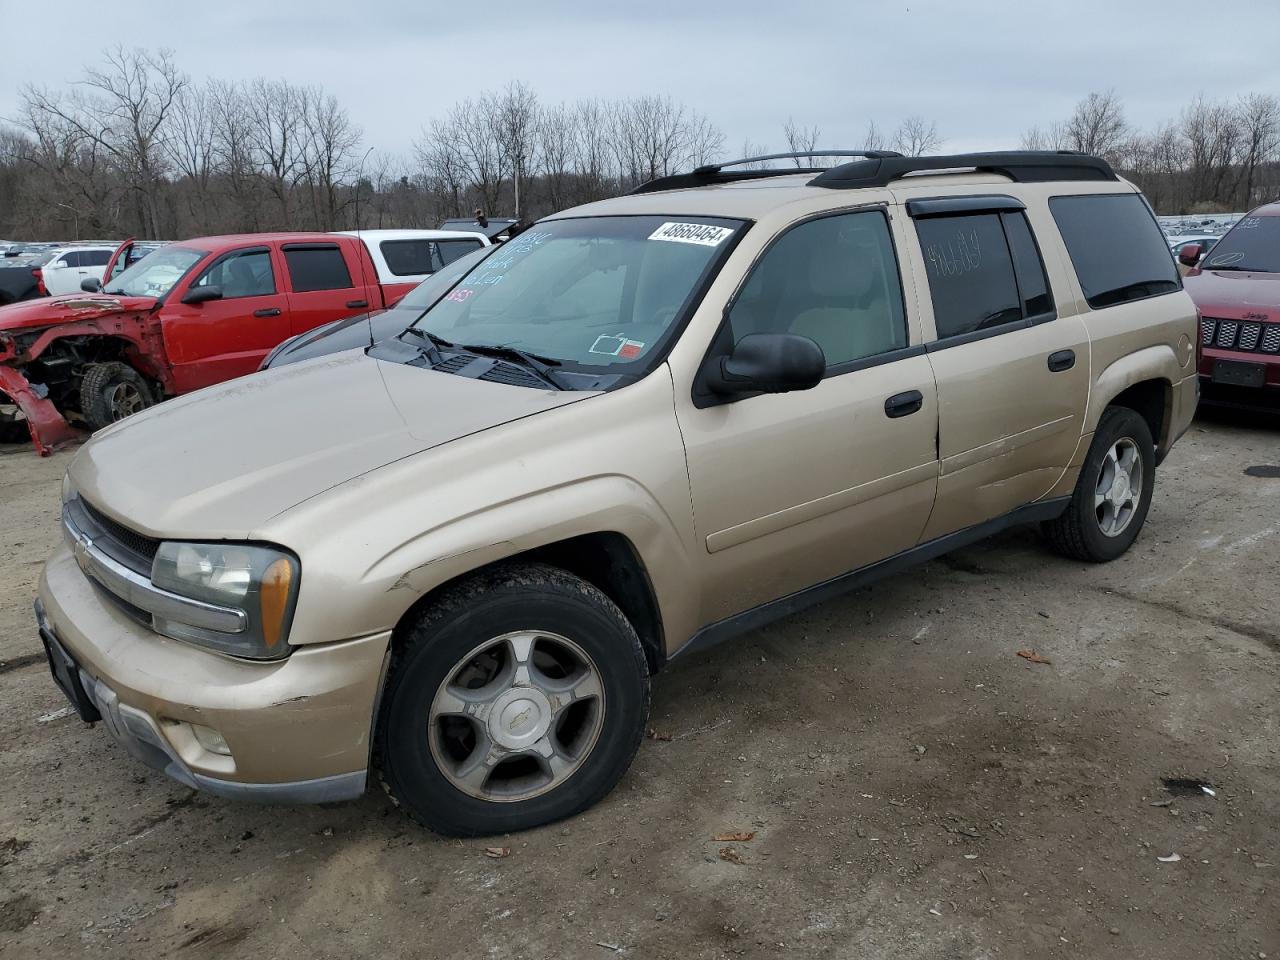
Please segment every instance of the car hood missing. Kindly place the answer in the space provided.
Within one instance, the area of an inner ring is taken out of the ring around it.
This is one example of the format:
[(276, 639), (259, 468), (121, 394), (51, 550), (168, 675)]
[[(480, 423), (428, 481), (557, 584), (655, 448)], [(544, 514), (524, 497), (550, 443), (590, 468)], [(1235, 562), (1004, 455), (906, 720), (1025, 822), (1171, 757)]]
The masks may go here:
[(359, 349), (234, 380), (169, 401), (96, 434), (72, 464), (72, 479), (83, 497), (120, 522), (151, 537), (246, 539), (273, 517), (307, 499), (386, 464), (478, 432), (590, 397), (595, 393), (542, 390), (491, 383), (369, 358)]

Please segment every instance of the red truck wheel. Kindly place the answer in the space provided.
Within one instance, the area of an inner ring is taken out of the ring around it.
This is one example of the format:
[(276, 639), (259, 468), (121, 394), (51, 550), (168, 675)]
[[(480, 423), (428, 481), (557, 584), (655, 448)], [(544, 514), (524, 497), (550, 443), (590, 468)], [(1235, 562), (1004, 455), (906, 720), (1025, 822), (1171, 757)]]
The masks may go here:
[(80, 391), (81, 412), (91, 430), (98, 430), (150, 406), (155, 402), (151, 391), (143, 377), (126, 364), (119, 361), (88, 365), (83, 374)]

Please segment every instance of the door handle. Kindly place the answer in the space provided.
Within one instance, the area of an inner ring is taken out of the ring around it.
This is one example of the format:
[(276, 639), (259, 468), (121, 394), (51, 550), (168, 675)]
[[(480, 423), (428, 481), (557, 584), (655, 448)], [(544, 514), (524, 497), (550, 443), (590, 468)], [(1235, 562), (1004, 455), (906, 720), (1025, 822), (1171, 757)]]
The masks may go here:
[(347, 301), (346, 306), (348, 308), (365, 308), (369, 305), (367, 300), (361, 299), (355, 300)]
[(280, 315), (281, 311), (279, 308), (264, 308), (253, 311), (253, 316), (261, 318), (272, 317)]
[(1068, 370), (1074, 366), (1076, 358), (1075, 350), (1067, 349), (1051, 353), (1047, 359), (1047, 363), (1048, 369), (1052, 372), (1060, 372)]
[(923, 394), (917, 390), (912, 390), (889, 397), (885, 402), (885, 412), (888, 417), (895, 418), (906, 416), (919, 411), (923, 404)]

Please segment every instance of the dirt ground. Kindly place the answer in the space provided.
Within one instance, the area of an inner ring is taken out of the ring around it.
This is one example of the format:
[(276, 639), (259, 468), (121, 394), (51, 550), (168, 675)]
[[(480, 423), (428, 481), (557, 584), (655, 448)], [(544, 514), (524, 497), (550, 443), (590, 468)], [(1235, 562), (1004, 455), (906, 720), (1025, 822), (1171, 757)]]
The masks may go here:
[[(872, 958), (1280, 958), (1280, 479), (1246, 474), (1246, 468), (1280, 464), (1280, 424), (1221, 414), (1199, 420), (1160, 471), (1147, 528), (1128, 557), (1093, 568), (1049, 556), (1030, 529), (1005, 535), (673, 666), (655, 681), (653, 731), (620, 788), (595, 809), (566, 823), (498, 840), (447, 841), (421, 831), (373, 791), (359, 802), (317, 809), (246, 806), (196, 794), (133, 762), (106, 735), (67, 716), (38, 651), (29, 603), (41, 563), (56, 539), (59, 480), (70, 455), (41, 460), (21, 448), (0, 453), (0, 958), (406, 957), (581, 958), (825, 957)], [(1161, 778), (1204, 779), (1217, 793), (1170, 794)], [(715, 841), (717, 833), (755, 831), (751, 841)], [(511, 848), (502, 860), (484, 855), (494, 844)], [(1050, 663), (1017, 657), (1026, 648)]]

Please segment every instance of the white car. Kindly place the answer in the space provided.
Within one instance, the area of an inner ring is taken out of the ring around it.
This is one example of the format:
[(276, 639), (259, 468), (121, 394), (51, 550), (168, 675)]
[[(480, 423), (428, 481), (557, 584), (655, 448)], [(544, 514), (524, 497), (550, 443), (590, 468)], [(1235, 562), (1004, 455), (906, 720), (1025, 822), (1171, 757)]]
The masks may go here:
[(368, 249), (378, 271), (378, 281), (387, 291), (388, 305), (398, 300), (425, 279), (453, 261), (481, 247), (493, 245), (483, 233), (424, 229), (376, 229), (340, 232), (360, 238)]
[(116, 247), (83, 245), (54, 249), (52, 258), (42, 269), (44, 286), (50, 295), (81, 293), (81, 282), (88, 277), (100, 278)]

